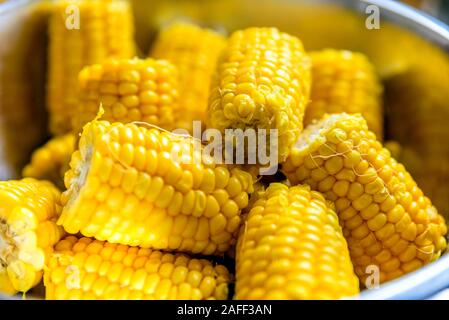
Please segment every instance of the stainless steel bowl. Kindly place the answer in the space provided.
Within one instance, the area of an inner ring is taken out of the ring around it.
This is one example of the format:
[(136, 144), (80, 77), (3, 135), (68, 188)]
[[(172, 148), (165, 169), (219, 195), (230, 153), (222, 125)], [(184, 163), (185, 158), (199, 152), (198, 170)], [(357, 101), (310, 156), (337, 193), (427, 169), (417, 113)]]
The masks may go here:
[[(403, 148), (400, 158), (425, 192), (444, 215), (449, 216), (449, 148), (449, 128), (446, 124), (449, 118), (449, 28), (437, 20), (395, 1), (381, 0), (222, 0), (132, 0), (136, 19), (136, 38), (142, 54), (147, 53), (158, 27), (172, 20), (179, 19), (192, 20), (203, 25), (230, 31), (249, 26), (274, 26), (300, 37), (308, 50), (330, 47), (360, 51), (368, 55), (376, 66), (385, 86), (386, 138), (400, 142)], [(4, 45), (0, 46), (0, 179), (17, 178), (21, 168), (28, 160), (31, 151), (47, 139), (45, 106), (46, 32), (48, 5), (45, 1), (13, 0), (0, 5), (0, 38), (4, 40)], [(449, 286), (449, 254), (417, 271), (382, 286), (378, 289), (362, 292), (360, 299), (415, 299), (426, 298)], [(368, 17), (377, 7), (380, 14), (380, 29), (368, 29), (365, 24)]]

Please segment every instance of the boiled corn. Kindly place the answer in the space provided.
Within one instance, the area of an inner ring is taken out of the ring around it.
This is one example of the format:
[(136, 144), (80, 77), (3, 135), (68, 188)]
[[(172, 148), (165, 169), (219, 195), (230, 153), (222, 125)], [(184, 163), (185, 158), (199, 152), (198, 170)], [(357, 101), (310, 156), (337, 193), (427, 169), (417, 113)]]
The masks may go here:
[(376, 140), (374, 133), (368, 131), (367, 123), (360, 114), (335, 114), (324, 118), (315, 124), (307, 126), (283, 167), (284, 172), (292, 184), (303, 183), (310, 185), (312, 189), (324, 193), (328, 199), (335, 202), (343, 232), (348, 242), (350, 252), (356, 273), (364, 284), (373, 267), (379, 270), (380, 282), (384, 282), (401, 276), (439, 258), (446, 246), (445, 236), (447, 229), (443, 218), (432, 205), (429, 199), (425, 197), (403, 165), (390, 157), (390, 152), (382, 147), (381, 143)]
[(49, 260), (49, 265), (44, 274), (44, 282), (46, 289), (46, 299), (72, 299), (76, 300), (113, 299), (121, 300), (132, 299), (180, 299), (187, 300), (218, 299), (223, 300), (227, 298), (230, 275), (225, 266), (215, 265), (204, 259), (194, 259), (182, 254), (165, 253), (158, 251), (108, 243), (86, 238), (78, 239), (70, 235), (55, 246), (55, 252)]
[[(305, 107), (309, 99), (310, 83), (310, 62), (304, 51), (301, 41), (297, 38), (281, 32), (274, 28), (250, 28), (245, 30), (237, 31), (231, 35), (227, 45), (221, 54), (212, 83), (209, 101), (208, 116), (206, 122), (209, 127), (218, 129), (223, 132), (227, 129), (278, 129), (278, 158), (284, 161), (302, 129), (302, 124)], [(266, 140), (267, 146), (266, 150), (270, 150), (271, 135), (268, 131)]]
[(192, 131), (192, 122), (196, 120), (201, 121), (205, 121), (211, 77), (215, 69), (217, 60), (221, 50), (225, 47), (226, 40), (223, 36), (209, 29), (204, 29), (192, 24), (184, 23), (175, 23), (161, 31), (151, 51), (152, 56), (159, 59), (166, 59), (175, 65), (179, 72), (179, 88), (180, 101), (183, 112), (176, 114), (176, 128), (183, 128)]
[(72, 126), (75, 131), (80, 132), (85, 124), (95, 118), (101, 105), (104, 109), (103, 119), (114, 122), (131, 122), (136, 121), (145, 122), (169, 129), (174, 121), (174, 114), (179, 113), (178, 106), (178, 87), (177, 70), (172, 64), (163, 60), (149, 59), (143, 60), (138, 59), (124, 60), (112, 59), (102, 63), (86, 67), (79, 73), (80, 102), (72, 119)]
[(70, 165), (71, 169), (66, 173), (65, 180), (67, 189), (62, 198), (65, 206), (58, 222), (70, 233), (80, 232), (84, 235), (101, 240), (146, 248), (165, 249), (204, 254), (219, 254), (227, 251), (234, 242), (241, 221), (240, 210), (248, 205), (248, 195), (252, 190), (253, 179), (250, 174), (238, 169), (201, 161), (201, 146), (192, 148), (193, 141), (191, 137), (177, 136), (154, 128), (150, 129), (132, 124), (113, 123), (95, 120), (85, 126), (79, 145), (79, 150), (73, 154)]
[(289, 187), (280, 183), (272, 183), (265, 191), (260, 193), (242, 227), (237, 246), (235, 299), (335, 299), (354, 295), (359, 292), (359, 285), (350, 259), (346, 241), (344, 237), (335, 212), (330, 203), (327, 203), (320, 193), (313, 191), (307, 186), (299, 186)]
[(384, 143), (384, 147), (388, 150), (393, 158), (398, 161), (401, 161), (401, 155), (403, 152), (403, 148), (399, 142), (394, 140), (389, 140)]
[(0, 293), (7, 294), (13, 294), (17, 292), (26, 292), (39, 283), (45, 265), (54, 245), (63, 236), (63, 230), (55, 224), (60, 211), (59, 199), (60, 193), (51, 183), (28, 178), (21, 180), (0, 181)]
[(386, 79), (386, 89), (385, 100), (388, 107), (388, 133), (403, 143), (401, 158), (409, 171), (432, 202), (447, 219), (449, 218), (449, 188), (446, 182), (449, 178), (449, 144), (443, 143), (449, 136), (449, 128), (446, 120), (449, 116), (449, 110), (447, 102), (449, 98), (449, 64), (443, 54), (439, 52), (420, 52), (426, 48), (419, 45), (418, 55), (432, 57), (432, 63), (427, 59), (418, 59), (419, 63), (410, 67), (403, 72)]
[(352, 113), (361, 113), (366, 120), (370, 129), (375, 133), (378, 139), (382, 139), (383, 135), (383, 113), (381, 101), (382, 88), (373, 65), (370, 62), (366, 56), (360, 53), (343, 50), (326, 49), (321, 51), (311, 52), (310, 55), (312, 62), (312, 77), (311, 100), (306, 109), (304, 124), (307, 125), (313, 121), (319, 119), (326, 113), (339, 113), (343, 112)]
[(47, 91), (47, 104), (49, 111), (50, 131), (54, 134), (63, 134), (70, 131), (71, 119), (78, 103), (77, 88), (78, 73), (84, 66), (100, 62), (107, 57), (128, 58), (134, 56), (133, 27), (133, 19), (130, 5), (127, 1), (117, 0), (87, 0), (67, 1), (63, 0), (54, 2), (51, 16), (49, 22), (49, 63)]
[(75, 150), (75, 136), (71, 134), (65, 134), (67, 135), (58, 136), (52, 139), (43, 146), (33, 152), (30, 163), (23, 168), (22, 175), (25, 177), (30, 177), (38, 179), (48, 180), (52, 182), (61, 189), (64, 187), (63, 177), (65, 172), (68, 168), (71, 155)]

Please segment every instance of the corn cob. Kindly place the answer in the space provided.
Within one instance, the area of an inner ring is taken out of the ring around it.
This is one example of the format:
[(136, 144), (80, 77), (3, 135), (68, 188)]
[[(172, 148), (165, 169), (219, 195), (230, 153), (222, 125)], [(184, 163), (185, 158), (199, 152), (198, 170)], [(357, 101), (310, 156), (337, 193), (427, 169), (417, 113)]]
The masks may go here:
[(390, 157), (390, 152), (382, 147), (381, 143), (376, 141), (374, 133), (368, 131), (367, 123), (360, 114), (350, 115), (344, 113), (327, 116), (314, 125), (309, 125), (304, 131), (283, 167), (284, 172), (292, 184), (303, 183), (309, 184), (312, 189), (324, 193), (328, 199), (335, 202), (343, 232), (348, 242), (350, 252), (356, 273), (364, 284), (367, 277), (367, 266), (377, 266), (380, 273), (380, 281), (385, 282), (412, 271), (438, 258), (446, 246), (445, 236), (447, 229), (444, 220), (418, 187), (413, 179), (403, 166)]
[(307, 186), (289, 187), (280, 183), (273, 183), (259, 195), (242, 227), (237, 247), (236, 274), (236, 299), (336, 299), (357, 294), (359, 291), (357, 278), (354, 272), (345, 240), (335, 212), (330, 203), (326, 203), (325, 199), (320, 193), (313, 191)]
[(133, 30), (133, 19), (130, 6), (127, 1), (103, 0), (93, 1), (89, 0), (63, 1), (54, 2), (49, 24), (49, 77), (47, 87), (47, 101), (50, 117), (50, 131), (54, 134), (62, 134), (70, 132), (71, 118), (78, 103), (77, 90), (78, 73), (84, 66), (97, 63), (108, 57), (129, 58), (134, 55)]
[(343, 50), (326, 49), (321, 51), (311, 52), (310, 55), (312, 62), (312, 76), (311, 101), (307, 107), (303, 124), (307, 125), (316, 119), (320, 119), (325, 113), (339, 113), (343, 112), (352, 113), (361, 113), (366, 120), (370, 129), (375, 133), (377, 137), (381, 140), (383, 136), (383, 115), (381, 101), (382, 88), (373, 65), (364, 54)]
[(176, 127), (186, 129), (192, 132), (192, 122), (196, 120), (201, 121), (205, 121), (210, 85), (210, 80), (215, 68), (218, 57), (226, 42), (225, 38), (219, 34), (211, 30), (201, 28), (192, 24), (182, 23), (175, 23), (163, 30), (159, 35), (151, 51), (152, 56), (159, 59), (166, 59), (174, 64), (177, 68), (179, 72), (179, 81), (180, 87), (179, 91), (182, 108), (184, 112), (176, 115)]
[(102, 300), (107, 299), (138, 299), (183, 299), (187, 300), (216, 299), (223, 300), (227, 298), (230, 275), (226, 267), (219, 265), (214, 266), (211, 262), (204, 259), (194, 259), (179, 253), (174, 254), (135, 247), (113, 244), (87, 238), (78, 239), (70, 235), (55, 246), (55, 253), (50, 257), (49, 266), (44, 275), (44, 282), (46, 289), (46, 299)]
[[(302, 124), (305, 106), (308, 101), (310, 88), (310, 62), (304, 51), (302, 43), (297, 38), (281, 32), (274, 28), (250, 28), (245, 30), (234, 32), (231, 36), (226, 47), (222, 52), (212, 84), (209, 102), (207, 125), (212, 128), (216, 128), (223, 132), (226, 128), (253, 129), (277, 129), (279, 138), (278, 145), (278, 158), (283, 161), (287, 157), (289, 149), (295, 142), (302, 129)], [(272, 135), (268, 134), (266, 143), (268, 151)]]
[(52, 139), (40, 148), (33, 152), (30, 163), (23, 168), (22, 175), (25, 177), (31, 177), (37, 179), (49, 180), (62, 189), (64, 186), (63, 177), (65, 172), (68, 168), (71, 155), (74, 151), (75, 147), (75, 136), (71, 134), (67, 134), (62, 136), (58, 136)]
[[(70, 165), (71, 169), (66, 173), (65, 180), (67, 190), (63, 195), (64, 210), (58, 222), (70, 233), (76, 233), (80, 231), (83, 235), (110, 242), (147, 248), (177, 250), (186, 252), (206, 254), (219, 254), (227, 251), (235, 241), (241, 219), (240, 210), (248, 205), (248, 194), (253, 188), (251, 175), (237, 168), (228, 169), (225, 165), (216, 165), (212, 162), (201, 162), (201, 146), (192, 148), (193, 139), (135, 125), (95, 120), (85, 126), (79, 144), (79, 150), (73, 154)], [(181, 161), (174, 158), (174, 151), (188, 150), (178, 157)]]
[(79, 73), (80, 102), (72, 119), (72, 128), (78, 133), (86, 123), (94, 119), (101, 105), (105, 111), (103, 119), (114, 122), (126, 122), (138, 121), (147, 122), (161, 127), (170, 128), (174, 121), (174, 114), (178, 112), (178, 90), (177, 71), (173, 65), (163, 60), (146, 59), (116, 60), (112, 59), (103, 63), (86, 67)]
[[(446, 58), (442, 57), (439, 52), (420, 52), (426, 48), (420, 45), (419, 55), (429, 57), (410, 67), (401, 73), (387, 79), (385, 99), (388, 110), (388, 130), (390, 135), (403, 142), (401, 159), (422, 189), (432, 202), (445, 217), (449, 219), (449, 188), (446, 182), (449, 178), (449, 144), (441, 142), (449, 139), (449, 128), (446, 120), (449, 116), (449, 110), (447, 102), (449, 98), (449, 64)], [(432, 63), (428, 63), (431, 59)]]
[(44, 266), (55, 243), (59, 241), (63, 233), (62, 229), (55, 224), (60, 211), (59, 198), (59, 191), (49, 182), (38, 181), (31, 178), (27, 178), (19, 181), (13, 180), (0, 182), (0, 293), (7, 294), (13, 294), (17, 292), (26, 292), (40, 282)]

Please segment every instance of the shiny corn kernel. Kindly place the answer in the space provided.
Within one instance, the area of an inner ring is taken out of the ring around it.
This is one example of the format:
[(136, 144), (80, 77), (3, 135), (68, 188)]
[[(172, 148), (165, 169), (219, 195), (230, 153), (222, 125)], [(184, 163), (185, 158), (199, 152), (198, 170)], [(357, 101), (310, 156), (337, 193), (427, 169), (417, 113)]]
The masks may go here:
[[(125, 266), (125, 260), (114, 261), (114, 253), (122, 253), (126, 257), (136, 257), (137, 248), (103, 242), (86, 238), (73, 241), (62, 240), (64, 245), (56, 244), (56, 251), (50, 256), (50, 267), (44, 271), (44, 284), (46, 288), (46, 299), (58, 300), (70, 297), (77, 300), (92, 299), (102, 300), (107, 299), (185, 299), (227, 299), (227, 286), (231, 279), (228, 271), (224, 266), (218, 265), (214, 266), (208, 260), (196, 260), (182, 254), (163, 253), (159, 251), (147, 250), (139, 252), (139, 265)], [(112, 255), (105, 256), (85, 251), (86, 259), (81, 261), (74, 258), (79, 254), (73, 250), (86, 240), (89, 241), (89, 245), (102, 252), (106, 248), (112, 251)], [(198, 261), (198, 267), (193, 269), (191, 262)], [(101, 268), (106, 265), (110, 267), (102, 273)]]
[[(443, 217), (439, 215), (428, 198), (424, 196), (404, 167), (389, 156), (389, 152), (385, 150), (368, 129), (367, 123), (360, 114), (344, 114), (326, 115), (318, 122), (307, 127), (283, 167), (283, 171), (293, 185), (306, 182), (319, 191), (327, 190), (329, 198), (336, 199), (336, 208), (356, 271), (363, 285), (368, 274), (367, 267), (374, 264), (380, 268), (382, 281), (387, 281), (413, 270), (438, 258), (446, 247), (445, 237), (447, 230)], [(325, 148), (336, 151), (332, 154), (327, 154), (326, 164), (332, 158), (341, 158), (345, 166), (337, 173), (334, 167), (306, 161), (310, 159), (322, 157), (320, 151)], [(326, 172), (326, 179), (333, 177), (335, 182), (331, 187), (322, 184), (322, 180), (315, 180), (314, 170), (322, 170)], [(340, 141), (333, 139), (339, 131), (345, 132), (347, 139)], [(348, 182), (347, 175), (351, 170), (356, 181)], [(343, 170), (349, 170), (343, 175)]]

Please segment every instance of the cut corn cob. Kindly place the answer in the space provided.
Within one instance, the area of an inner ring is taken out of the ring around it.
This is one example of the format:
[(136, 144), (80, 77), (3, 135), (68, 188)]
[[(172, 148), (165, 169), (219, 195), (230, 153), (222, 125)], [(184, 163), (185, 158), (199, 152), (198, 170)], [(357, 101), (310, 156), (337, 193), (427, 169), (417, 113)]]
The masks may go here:
[(341, 225), (349, 246), (351, 256), (356, 272), (364, 285), (367, 277), (367, 267), (371, 265), (379, 267), (381, 283), (412, 271), (438, 258), (446, 246), (445, 236), (447, 229), (443, 218), (432, 205), (429, 199), (425, 197), (403, 165), (397, 163), (375, 138), (374, 134), (368, 130), (366, 121), (359, 114), (349, 115), (344, 113), (324, 117), (321, 121), (306, 128), (283, 167), (284, 172), (292, 184), (303, 183), (309, 184), (313, 189), (324, 193), (328, 199), (335, 202)]
[[(101, 240), (146, 248), (165, 249), (204, 254), (218, 254), (226, 252), (233, 243), (241, 220), (240, 210), (248, 205), (248, 194), (253, 188), (253, 180), (251, 175), (237, 168), (230, 168), (210, 162), (206, 164), (201, 159), (201, 145), (192, 148), (193, 139), (130, 124), (113, 123), (95, 120), (85, 126), (79, 144), (79, 150), (73, 154), (70, 165), (71, 169), (66, 173), (65, 180), (67, 190), (63, 195), (64, 210), (58, 222), (70, 233), (80, 232), (84, 235)], [(174, 152), (185, 151), (176, 160)]]
[(194, 120), (205, 121), (211, 77), (215, 69), (218, 57), (226, 42), (225, 38), (219, 34), (211, 30), (201, 28), (192, 24), (182, 23), (175, 23), (161, 31), (151, 51), (151, 55), (159, 59), (165, 59), (173, 63), (177, 68), (179, 72), (180, 93), (180, 101), (182, 108), (185, 112), (176, 114), (176, 127), (186, 129), (192, 132), (192, 123)]
[(30, 163), (23, 168), (22, 175), (25, 177), (30, 177), (38, 179), (48, 180), (52, 182), (61, 189), (64, 187), (63, 177), (65, 172), (68, 168), (71, 155), (75, 150), (75, 136), (71, 134), (67, 134), (62, 136), (58, 136), (52, 139), (40, 148), (33, 152)]
[[(223, 132), (226, 128), (253, 129), (277, 129), (279, 138), (278, 145), (278, 159), (283, 160), (287, 157), (289, 149), (295, 142), (302, 129), (302, 124), (305, 106), (309, 99), (310, 83), (310, 62), (304, 51), (301, 41), (297, 38), (281, 32), (274, 28), (250, 28), (245, 30), (234, 32), (231, 36), (226, 47), (221, 54), (211, 88), (207, 122), (208, 127), (219, 129)], [(271, 135), (267, 132), (267, 150), (270, 150), (269, 144)]]
[(78, 74), (84, 66), (97, 63), (108, 57), (129, 58), (134, 55), (133, 28), (133, 19), (130, 6), (127, 1), (103, 0), (95, 1), (87, 0), (67, 1), (63, 0), (54, 2), (49, 24), (49, 76), (47, 88), (47, 101), (50, 117), (50, 131), (54, 134), (63, 134), (70, 131), (71, 119), (78, 102), (77, 93), (77, 86)]
[(306, 186), (289, 187), (280, 183), (272, 183), (266, 190), (258, 195), (259, 199), (255, 202), (242, 227), (237, 246), (235, 299), (335, 299), (355, 295), (359, 292), (359, 285), (350, 259), (346, 241), (339, 226), (337, 216), (331, 204), (326, 202), (322, 195)]
[(374, 67), (370, 62), (366, 56), (360, 53), (343, 50), (326, 49), (321, 51), (311, 52), (310, 56), (312, 60), (312, 76), (311, 101), (307, 106), (305, 115), (304, 124), (307, 125), (316, 119), (320, 119), (325, 113), (339, 113), (343, 112), (352, 113), (361, 113), (366, 120), (370, 129), (375, 133), (380, 141), (383, 136), (383, 113), (381, 101), (382, 89)]
[(19, 181), (13, 180), (0, 182), (0, 293), (7, 294), (13, 294), (17, 292), (26, 292), (40, 282), (43, 270), (54, 244), (59, 241), (63, 233), (62, 229), (55, 224), (60, 211), (59, 199), (60, 193), (50, 182), (38, 181), (31, 178), (27, 178)]
[(44, 282), (46, 289), (46, 299), (72, 299), (76, 300), (131, 299), (177, 299), (190, 300), (213, 299), (223, 300), (227, 298), (230, 275), (226, 267), (219, 265), (213, 265), (210, 261), (203, 259), (194, 259), (182, 254), (165, 253), (153, 250), (114, 244), (86, 238), (78, 239), (70, 235), (55, 246), (55, 253), (50, 257), (49, 266), (44, 275)]
[(86, 67), (79, 73), (80, 102), (72, 119), (72, 128), (78, 133), (86, 123), (94, 119), (101, 105), (104, 109), (104, 119), (113, 122), (126, 122), (138, 121), (145, 122), (169, 129), (174, 124), (174, 113), (178, 113), (178, 84), (176, 68), (167, 61), (150, 59), (142, 60), (138, 59), (122, 60), (111, 59), (103, 63)]

